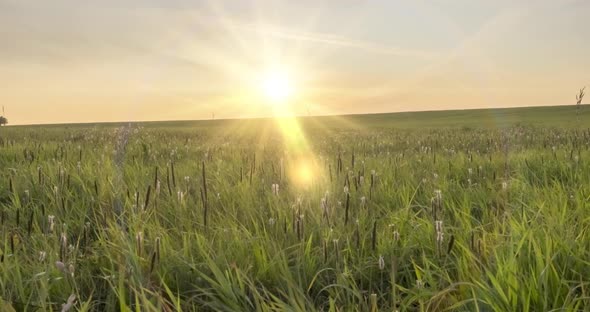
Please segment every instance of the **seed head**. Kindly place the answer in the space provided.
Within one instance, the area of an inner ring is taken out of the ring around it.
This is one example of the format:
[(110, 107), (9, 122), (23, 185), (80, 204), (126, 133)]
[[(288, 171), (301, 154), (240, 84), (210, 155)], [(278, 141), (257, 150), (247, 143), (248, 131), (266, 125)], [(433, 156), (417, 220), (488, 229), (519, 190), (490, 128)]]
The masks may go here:
[(398, 231), (397, 230), (393, 232), (393, 238), (395, 242), (399, 242), (400, 239), (400, 235)]
[(443, 230), (443, 221), (442, 221), (438, 220), (440, 221), (435, 221), (435, 228), (437, 232), (442, 232)]
[(440, 202), (441, 200), (442, 202), (442, 191), (438, 189), (434, 191), (436, 200)]
[(159, 195), (161, 191), (161, 182), (158, 180), (156, 184), (156, 195)]
[(60, 261), (56, 261), (55, 263), (56, 267), (59, 271), (65, 272), (65, 265), (64, 263)]
[(437, 241), (438, 243), (442, 243), (444, 239), (444, 233), (442, 232), (437, 232)]
[(379, 268), (380, 270), (384, 270), (385, 266), (384, 256), (380, 256), (378, 262)]
[(75, 294), (71, 294), (67, 300), (65, 304), (62, 304), (62, 308), (61, 312), (68, 312), (74, 305), (76, 301), (76, 296)]
[(55, 216), (53, 215), (48, 215), (49, 229), (50, 232), (53, 232), (55, 224), (54, 220), (55, 218)]
[(44, 251), (40, 251), (39, 254), (39, 262), (43, 262), (46, 258), (47, 253)]

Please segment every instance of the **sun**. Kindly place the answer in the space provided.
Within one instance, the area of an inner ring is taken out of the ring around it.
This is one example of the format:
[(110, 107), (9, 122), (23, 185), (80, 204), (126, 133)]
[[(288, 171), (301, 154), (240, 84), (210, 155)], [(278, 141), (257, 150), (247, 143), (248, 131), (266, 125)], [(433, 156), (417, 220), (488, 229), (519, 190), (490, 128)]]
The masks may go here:
[(273, 70), (275, 71), (271, 71), (264, 76), (261, 83), (261, 88), (264, 95), (272, 104), (283, 104), (292, 96), (293, 92), (293, 85), (287, 73), (283, 71)]

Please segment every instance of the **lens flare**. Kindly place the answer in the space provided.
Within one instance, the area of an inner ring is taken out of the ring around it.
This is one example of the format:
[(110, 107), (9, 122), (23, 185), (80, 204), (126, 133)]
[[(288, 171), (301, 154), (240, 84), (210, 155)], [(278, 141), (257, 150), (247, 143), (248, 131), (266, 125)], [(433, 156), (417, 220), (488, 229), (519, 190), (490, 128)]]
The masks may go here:
[(309, 187), (313, 184), (315, 176), (314, 173), (316, 170), (314, 165), (312, 161), (307, 159), (299, 159), (293, 161), (293, 165), (290, 170), (290, 177), (291, 181), (296, 187), (301, 188), (305, 188)]

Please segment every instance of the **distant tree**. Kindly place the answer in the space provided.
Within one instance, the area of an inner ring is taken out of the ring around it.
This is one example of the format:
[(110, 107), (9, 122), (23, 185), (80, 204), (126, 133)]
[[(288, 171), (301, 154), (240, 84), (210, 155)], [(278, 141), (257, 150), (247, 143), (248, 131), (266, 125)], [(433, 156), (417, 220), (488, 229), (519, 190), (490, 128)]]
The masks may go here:
[(577, 117), (579, 121), (579, 115), (582, 104), (582, 102), (583, 98), (585, 94), (584, 92), (585, 88), (584, 86), (581, 90), (580, 88), (579, 94), (576, 95)]
[(8, 121), (6, 117), (2, 116), (0, 116), (0, 126), (4, 126), (9, 123), (8, 122)]

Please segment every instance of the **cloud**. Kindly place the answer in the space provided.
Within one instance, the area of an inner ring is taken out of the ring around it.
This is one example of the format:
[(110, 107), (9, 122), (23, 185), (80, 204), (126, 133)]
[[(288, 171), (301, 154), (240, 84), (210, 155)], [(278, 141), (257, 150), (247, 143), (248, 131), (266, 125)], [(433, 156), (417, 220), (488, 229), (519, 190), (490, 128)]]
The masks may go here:
[(263, 36), (273, 37), (283, 39), (330, 45), (338, 47), (347, 47), (372, 53), (393, 55), (402, 56), (413, 56), (430, 59), (438, 54), (430, 51), (409, 49), (384, 45), (372, 42), (352, 39), (342, 36), (331, 34), (312, 32), (304, 32), (292, 30), (270, 25), (264, 25), (243, 24), (235, 27), (244, 30), (251, 31)]

